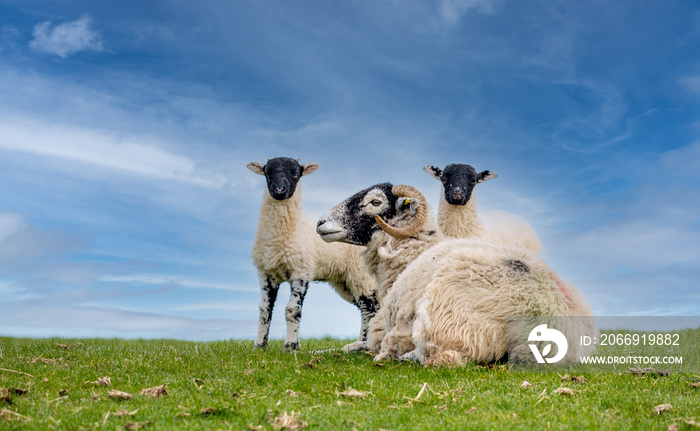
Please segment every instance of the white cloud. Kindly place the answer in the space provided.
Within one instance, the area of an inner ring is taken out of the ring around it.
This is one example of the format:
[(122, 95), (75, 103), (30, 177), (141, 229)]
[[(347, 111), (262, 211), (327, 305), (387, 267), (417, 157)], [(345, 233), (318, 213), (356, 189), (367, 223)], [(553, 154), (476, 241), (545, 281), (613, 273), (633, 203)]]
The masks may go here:
[(153, 176), (161, 179), (182, 181), (209, 187), (222, 187), (221, 182), (203, 177), (198, 174), (196, 162), (190, 158), (167, 151), (150, 138), (121, 136), (115, 133), (64, 125), (43, 123), (38, 121), (13, 118), (0, 118), (0, 150), (7, 150), (57, 158), (133, 174)]
[(457, 25), (463, 16), (469, 11), (474, 10), (481, 13), (488, 14), (493, 13), (495, 0), (438, 0), (438, 10), (441, 17), (447, 24), (453, 25)]
[(693, 76), (685, 77), (680, 79), (680, 84), (695, 93), (700, 95), (700, 75), (695, 75)]
[(0, 242), (4, 241), (4, 240), (22, 229), (26, 225), (23, 219), (20, 215), (13, 213), (6, 213), (0, 213)]
[[(700, 177), (700, 142), (698, 142), (664, 153), (661, 157), (661, 165), (665, 170), (665, 175), (678, 177), (695, 178)], [(700, 77), (698, 77), (698, 91), (700, 94)]]
[(34, 28), (33, 34), (34, 38), (30, 43), (30, 47), (36, 51), (43, 52), (64, 58), (82, 51), (104, 51), (101, 38), (99, 34), (91, 28), (92, 20), (88, 15), (85, 15), (74, 21), (52, 26), (52, 21), (47, 21), (37, 24)]
[[(10, 334), (14, 336), (51, 337), (55, 336), (77, 338), (91, 337), (148, 338), (172, 338), (194, 340), (208, 340), (225, 339), (230, 337), (247, 338), (247, 334), (253, 334), (258, 320), (208, 319), (195, 319), (158, 313), (135, 312), (114, 307), (104, 307), (29, 300), (18, 306), (14, 303), (0, 303), (0, 311), (4, 319), (0, 326), (0, 334)], [(32, 316), (32, 320), (25, 317)]]
[(217, 302), (215, 303), (197, 303), (178, 306), (172, 308), (171, 311), (205, 311), (214, 310), (237, 311), (251, 311), (250, 315), (255, 315), (254, 312), (258, 310), (258, 305), (253, 303), (243, 304), (239, 302)]
[(151, 274), (139, 274), (135, 275), (126, 275), (122, 276), (110, 275), (106, 275), (100, 278), (101, 281), (106, 282), (131, 283), (152, 284), (158, 285), (169, 284), (177, 285), (185, 288), (200, 289), (208, 289), (225, 290), (243, 292), (258, 292), (259, 288), (249, 287), (244, 287), (223, 283), (214, 283), (173, 275)]
[(19, 301), (28, 299), (39, 298), (40, 296), (32, 292), (28, 289), (14, 282), (9, 281), (5, 280), (0, 280), (0, 297), (4, 301)]
[(39, 228), (27, 222), (23, 216), (15, 213), (0, 212), (0, 271), (19, 264), (24, 266), (38, 258), (57, 254), (73, 248), (84, 242), (84, 238), (59, 230), (52, 231)]

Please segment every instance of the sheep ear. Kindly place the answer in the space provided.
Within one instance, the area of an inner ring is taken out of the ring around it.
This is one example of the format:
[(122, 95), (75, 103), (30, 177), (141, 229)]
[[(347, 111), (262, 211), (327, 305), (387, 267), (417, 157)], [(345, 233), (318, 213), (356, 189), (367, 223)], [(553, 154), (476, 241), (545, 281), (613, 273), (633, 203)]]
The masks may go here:
[(419, 200), (415, 198), (407, 197), (399, 197), (396, 206), (398, 211), (409, 211), (415, 213), (416, 209), (420, 204)]
[(264, 170), (264, 166), (257, 162), (251, 162), (246, 165), (248, 169), (249, 169), (255, 173), (261, 175), (265, 176)]
[(491, 179), (496, 178), (497, 174), (494, 172), (487, 170), (483, 171), (478, 174), (478, 181), (476, 182), (480, 183)]
[(302, 164), (303, 169), (302, 174), (302, 176), (310, 174), (317, 170), (320, 166), (319, 164), (315, 163), (307, 163), (303, 165)]
[(428, 165), (423, 168), (424, 171), (428, 173), (432, 176), (441, 181), (442, 179), (442, 169), (439, 168), (435, 166), (432, 166)]

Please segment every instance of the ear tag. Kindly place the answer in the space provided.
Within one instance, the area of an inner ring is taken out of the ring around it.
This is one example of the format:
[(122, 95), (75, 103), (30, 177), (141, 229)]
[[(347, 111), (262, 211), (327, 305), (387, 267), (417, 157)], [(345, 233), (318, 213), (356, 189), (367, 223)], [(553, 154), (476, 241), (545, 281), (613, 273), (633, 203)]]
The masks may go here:
[(410, 206), (411, 201), (410, 198), (405, 198), (404, 205), (409, 207), (412, 211), (413, 215), (417, 214), (416, 213), (416, 209)]

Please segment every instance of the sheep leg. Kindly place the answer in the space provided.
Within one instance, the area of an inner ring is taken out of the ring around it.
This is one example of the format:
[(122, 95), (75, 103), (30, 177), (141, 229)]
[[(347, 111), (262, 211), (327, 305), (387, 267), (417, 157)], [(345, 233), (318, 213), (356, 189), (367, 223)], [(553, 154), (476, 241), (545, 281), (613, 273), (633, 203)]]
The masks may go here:
[(271, 275), (262, 273), (264, 274), (260, 274), (260, 282), (262, 297), (259, 306), (260, 314), (258, 332), (254, 346), (256, 348), (262, 348), (267, 346), (269, 331), (274, 304), (276, 300), (280, 283)]
[(290, 299), (285, 310), (286, 321), (287, 325), (287, 334), (284, 348), (290, 351), (298, 349), (299, 345), (299, 326), (302, 313), (302, 305), (308, 289), (309, 281), (296, 279), (294, 280), (290, 280), (291, 288), (291, 292)]
[(380, 305), (375, 292), (374, 292), (369, 296), (360, 296), (357, 302), (357, 305), (361, 313), (361, 329), (358, 341), (361, 342), (367, 341), (370, 320), (375, 316), (379, 309)]

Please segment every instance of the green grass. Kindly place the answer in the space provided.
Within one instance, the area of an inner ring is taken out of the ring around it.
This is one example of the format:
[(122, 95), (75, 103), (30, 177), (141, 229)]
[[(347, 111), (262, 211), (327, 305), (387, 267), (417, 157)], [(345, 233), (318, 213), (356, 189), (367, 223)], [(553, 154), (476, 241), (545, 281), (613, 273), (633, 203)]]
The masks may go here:
[[(178, 341), (27, 339), (0, 338), (0, 430), (96, 429), (172, 429), (183, 430), (274, 429), (275, 418), (293, 411), (309, 430), (494, 429), (661, 429), (675, 423), (679, 429), (693, 429), (685, 421), (700, 420), (700, 389), (691, 385), (699, 376), (690, 374), (653, 375), (613, 374), (586, 374), (583, 384), (556, 374), (510, 374), (506, 366), (487, 367), (471, 365), (456, 369), (433, 369), (410, 363), (388, 362), (376, 365), (367, 353), (344, 354), (339, 350), (345, 340), (303, 340), (300, 353), (283, 353), (281, 342), (273, 341), (266, 350), (253, 350), (250, 341), (227, 341), (200, 343)], [(166, 384), (167, 394), (157, 399), (138, 394), (142, 389)], [(121, 400), (109, 397), (111, 389), (133, 394), (133, 399)], [(656, 414), (655, 405), (672, 404), (671, 410)], [(346, 397), (341, 394), (353, 388), (366, 396)], [(572, 388), (574, 395), (555, 394), (559, 387)], [(110, 387), (95, 383), (100, 377), (110, 377)], [(132, 416), (116, 416), (118, 411), (135, 412)], [(7, 388), (27, 389), (25, 394)], [(520, 387), (526, 379), (532, 386)], [(412, 402), (426, 384), (421, 396)]]

